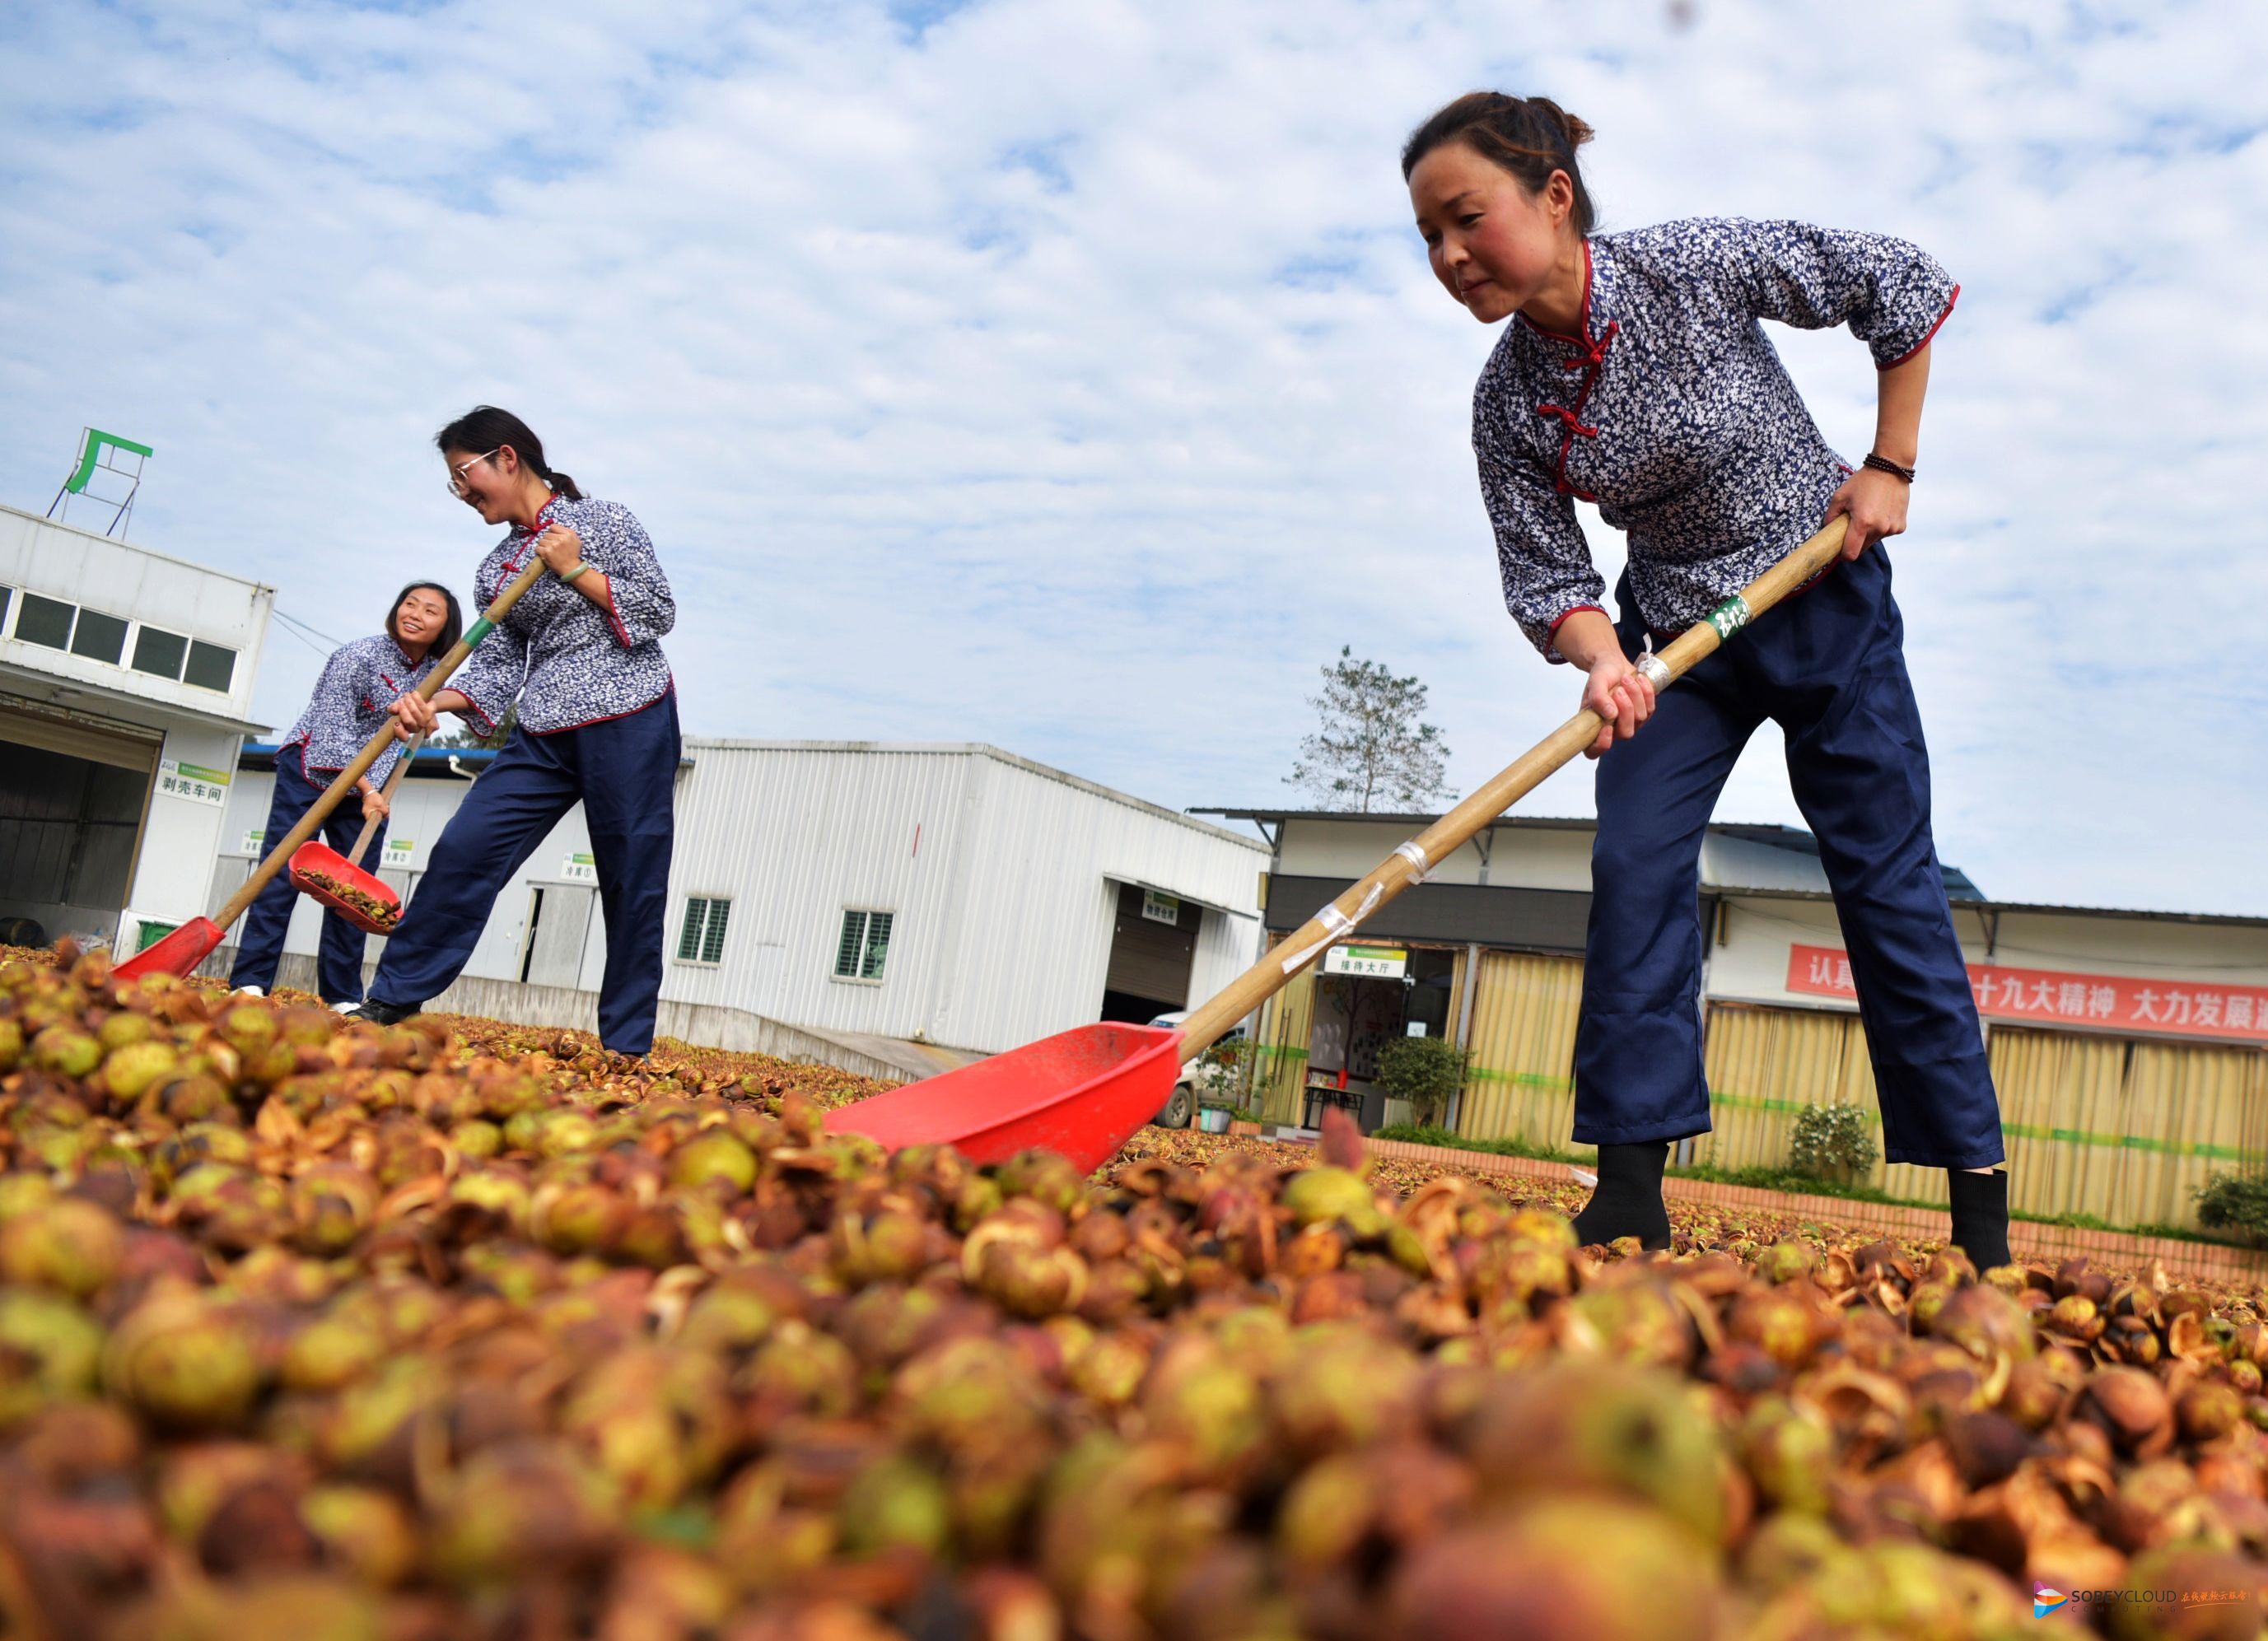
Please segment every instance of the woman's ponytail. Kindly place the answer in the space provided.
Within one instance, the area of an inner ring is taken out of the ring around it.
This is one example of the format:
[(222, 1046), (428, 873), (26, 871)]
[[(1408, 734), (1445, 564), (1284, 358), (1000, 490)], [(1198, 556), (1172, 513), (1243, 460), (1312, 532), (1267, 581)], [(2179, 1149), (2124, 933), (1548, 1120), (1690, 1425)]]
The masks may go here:
[(438, 433), (434, 441), (440, 451), (480, 453), (509, 445), (516, 452), (524, 466), (569, 500), (583, 500), (584, 494), (571, 475), (553, 470), (546, 463), (541, 442), (524, 421), (512, 413), (493, 406), (481, 405), (453, 421)]

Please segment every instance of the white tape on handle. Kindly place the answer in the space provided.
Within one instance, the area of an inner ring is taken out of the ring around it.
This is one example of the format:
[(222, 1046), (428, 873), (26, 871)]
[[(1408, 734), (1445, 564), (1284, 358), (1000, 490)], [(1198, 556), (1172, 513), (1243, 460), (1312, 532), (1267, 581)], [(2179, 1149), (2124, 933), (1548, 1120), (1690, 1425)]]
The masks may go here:
[(1414, 884), (1426, 881), (1430, 874), (1430, 863), (1425, 850), (1415, 839), (1403, 843), (1396, 848), (1395, 854), (1410, 862), (1414, 870), (1409, 881)]
[(1291, 975), (1335, 942), (1351, 933), (1375, 908), (1382, 894), (1383, 885), (1374, 883), (1352, 916), (1340, 911), (1335, 903), (1327, 904), (1314, 918), (1329, 931), (1324, 938), (1282, 960), (1282, 973)]

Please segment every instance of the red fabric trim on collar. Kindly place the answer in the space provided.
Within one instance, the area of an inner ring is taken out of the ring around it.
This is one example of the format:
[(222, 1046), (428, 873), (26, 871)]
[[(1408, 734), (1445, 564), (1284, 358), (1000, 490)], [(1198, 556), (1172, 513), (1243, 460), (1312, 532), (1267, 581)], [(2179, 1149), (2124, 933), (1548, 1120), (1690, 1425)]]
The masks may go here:
[(1580, 324), (1583, 333), (1582, 336), (1572, 336), (1546, 329), (1535, 322), (1524, 313), (1518, 313), (1516, 317), (1539, 336), (1591, 350), (1593, 344), (1589, 340), (1590, 313), (1594, 272), (1590, 241), (1587, 236), (1580, 241), (1585, 259), (1585, 269)]
[[(549, 522), (548, 516), (559, 499), (556, 494), (541, 508), (534, 524), (526, 527), (526, 539), (519, 553), (507, 558), (505, 569), (515, 574), (525, 565), (528, 548), (538, 540)], [(515, 524), (512, 527), (512, 536), (519, 536), (524, 527)], [(510, 547), (512, 537), (508, 537), (506, 546)]]

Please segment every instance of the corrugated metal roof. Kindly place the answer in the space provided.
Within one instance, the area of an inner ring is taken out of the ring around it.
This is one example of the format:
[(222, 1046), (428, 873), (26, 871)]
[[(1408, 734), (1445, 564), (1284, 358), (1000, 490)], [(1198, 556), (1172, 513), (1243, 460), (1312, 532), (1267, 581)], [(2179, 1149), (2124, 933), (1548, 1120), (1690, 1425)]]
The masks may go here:
[[(1941, 865), (1949, 897), (1965, 909), (1983, 912), (2057, 915), (2146, 921), (2169, 921), (2219, 926), (2268, 928), (2268, 917), (2242, 915), (1992, 901), (1958, 867)], [(1360, 813), (1341, 811), (1204, 808), (1191, 812), (1257, 821), (1329, 820), (1396, 823), (1422, 828), (1440, 819), (1439, 815)], [(1712, 834), (1765, 843), (1815, 857), (1819, 851), (1816, 838), (1806, 830), (1775, 823), (1712, 823), (1708, 829)], [(1554, 830), (1595, 830), (1595, 819), (1506, 815), (1492, 820), (1492, 827)], [(1727, 895), (1818, 901), (1832, 899), (1823, 891), (1751, 888), (1719, 886)]]
[(1191, 813), (1177, 812), (985, 743), (912, 743), (686, 737), (684, 746), (747, 750), (901, 754), (979, 755), (1130, 807), (1156, 818), (1207, 833), (1262, 853), (1267, 852), (1263, 845), (1233, 831), (1190, 818)]

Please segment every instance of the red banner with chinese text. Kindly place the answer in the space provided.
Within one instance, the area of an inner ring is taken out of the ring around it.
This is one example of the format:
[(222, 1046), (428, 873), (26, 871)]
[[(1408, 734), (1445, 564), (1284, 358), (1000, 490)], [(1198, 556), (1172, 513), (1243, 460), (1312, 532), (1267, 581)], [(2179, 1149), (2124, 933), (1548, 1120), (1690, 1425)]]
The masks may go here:
[[(1981, 1014), (2010, 1021), (2206, 1037), (2268, 1045), (2268, 988), (1970, 964), (1966, 970)], [(1857, 994), (1845, 952), (1798, 944), (1792, 946), (1786, 989), (1801, 994), (1853, 999)]]

